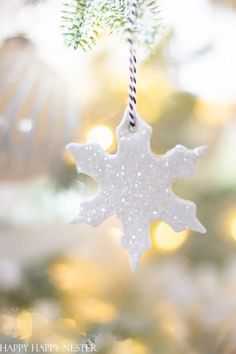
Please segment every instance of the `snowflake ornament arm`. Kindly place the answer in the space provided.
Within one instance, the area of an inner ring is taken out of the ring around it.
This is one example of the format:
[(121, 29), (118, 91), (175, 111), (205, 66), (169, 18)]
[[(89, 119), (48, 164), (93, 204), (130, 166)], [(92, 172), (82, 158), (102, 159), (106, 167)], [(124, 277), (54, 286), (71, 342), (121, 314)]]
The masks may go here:
[[(112, 156), (106, 153), (99, 145), (95, 143), (91, 144), (83, 144), (85, 145), (71, 143), (67, 147), (68, 151), (73, 155), (76, 161), (77, 167), (78, 172), (87, 174), (93, 178), (101, 185), (106, 182), (106, 170), (112, 167)], [(98, 193), (98, 195), (90, 201), (83, 202), (80, 204), (79, 213), (70, 220), (70, 223), (74, 224), (79, 223), (87, 223), (94, 227), (98, 226), (103, 221), (111, 215), (111, 208), (107, 205), (106, 192)]]
[(86, 173), (98, 181), (100, 188), (95, 198), (82, 204), (79, 215), (75, 218), (73, 222), (85, 222), (93, 226), (97, 225), (109, 216), (113, 215), (118, 217), (123, 226), (123, 235), (121, 239), (121, 245), (128, 251), (132, 270), (135, 270), (141, 256), (151, 245), (149, 226), (154, 220), (161, 220), (166, 222), (177, 232), (187, 229), (204, 233), (205, 229), (196, 217), (196, 207), (194, 203), (181, 199), (174, 194), (171, 189), (172, 184), (178, 179), (193, 175), (195, 163), (205, 151), (206, 147), (201, 147), (191, 150), (179, 145), (164, 155), (153, 155), (150, 146), (150, 140), (152, 131), (151, 127), (147, 124), (135, 113), (136, 131), (130, 131), (129, 113), (127, 108), (121, 123), (117, 129), (118, 149), (117, 153), (113, 155), (108, 154), (96, 144), (87, 145), (71, 144), (67, 148), (75, 157), (79, 171)]
[(102, 161), (106, 161), (108, 154), (102, 149), (100, 145), (96, 143), (88, 144), (76, 144), (72, 143), (67, 146), (67, 150), (73, 155), (77, 163), (77, 169), (79, 173), (84, 173), (94, 178), (99, 182), (100, 182), (101, 177), (102, 179), (105, 171), (101, 170), (103, 169)]
[(177, 145), (176, 147), (170, 150), (166, 154), (166, 167), (168, 167), (169, 174), (173, 183), (173, 178), (178, 179), (194, 176), (195, 165), (198, 159), (202, 157), (208, 148), (205, 146), (198, 147), (194, 149), (188, 149), (181, 145)]
[(70, 220), (70, 223), (73, 224), (82, 223), (86, 223), (94, 227), (96, 227), (102, 223), (105, 219), (111, 216), (111, 210), (110, 210), (108, 205), (104, 205), (104, 197), (100, 192), (97, 196), (90, 201), (83, 202), (80, 204), (79, 213)]
[[(156, 174), (161, 173), (162, 175), (161, 179), (166, 181), (165, 188), (161, 190), (166, 193), (161, 193), (162, 199), (162, 204), (163, 208), (160, 208), (160, 204), (158, 200), (157, 206), (158, 212), (154, 210), (152, 220), (155, 221), (157, 216), (161, 220), (169, 224), (177, 233), (187, 229), (198, 232), (205, 233), (205, 229), (196, 217), (196, 205), (190, 201), (184, 200), (178, 197), (172, 192), (171, 187), (174, 182), (179, 179), (194, 176), (195, 165), (198, 159), (204, 154), (208, 147), (204, 146), (198, 147), (194, 149), (188, 149), (182, 145), (178, 145), (169, 151), (164, 155), (156, 158)], [(155, 206), (155, 200), (153, 205)]]

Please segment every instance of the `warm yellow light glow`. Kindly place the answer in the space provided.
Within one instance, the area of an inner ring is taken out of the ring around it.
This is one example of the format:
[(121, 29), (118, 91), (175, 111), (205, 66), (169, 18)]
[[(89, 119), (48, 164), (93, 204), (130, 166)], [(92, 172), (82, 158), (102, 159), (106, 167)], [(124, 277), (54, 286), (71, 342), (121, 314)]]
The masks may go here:
[(106, 323), (110, 322), (116, 318), (117, 314), (117, 310), (113, 304), (104, 302), (97, 299), (84, 299), (79, 302), (75, 307), (75, 311), (81, 319), (91, 323), (95, 322), (100, 323)]
[(65, 149), (62, 153), (62, 157), (64, 162), (68, 165), (71, 166), (69, 165), (73, 165), (75, 164), (75, 160), (71, 153), (70, 153)]
[(62, 322), (63, 322), (65, 326), (72, 328), (76, 328), (76, 321), (72, 318), (64, 318)]
[(236, 241), (236, 218), (232, 220), (231, 225), (231, 234), (234, 240)]
[(123, 349), (122, 353), (125, 353), (146, 354), (148, 353), (148, 351), (145, 345), (140, 341), (133, 339), (126, 339), (122, 344), (120, 347), (121, 351)]
[(103, 286), (102, 279), (103, 273), (99, 271), (99, 269), (95, 267), (93, 263), (79, 260), (73, 261), (60, 261), (52, 265), (51, 266), (48, 272), (50, 281), (56, 286), (58, 290), (67, 293), (73, 293), (78, 292), (86, 297), (96, 294), (104, 289)]
[(115, 239), (113, 240), (119, 241), (121, 238), (123, 233), (122, 232), (120, 228), (114, 227), (110, 227), (109, 229), (111, 236)]
[(19, 337), (21, 340), (25, 340), (30, 338), (32, 335), (32, 317), (30, 313), (26, 311), (22, 311), (17, 317), (18, 339)]
[(226, 211), (219, 219), (219, 226), (223, 235), (225, 234), (225, 231), (231, 240), (232, 241), (236, 242), (236, 208), (234, 207), (227, 209)]
[(49, 273), (50, 278), (52, 281), (60, 290), (69, 291), (73, 290), (75, 286), (77, 279), (75, 269), (72, 268), (71, 265), (62, 263), (58, 263), (56, 264), (55, 264), (50, 268)]
[(186, 241), (189, 234), (188, 230), (178, 233), (174, 232), (171, 228), (171, 227), (166, 224), (162, 222), (157, 225), (154, 225), (152, 233), (153, 242), (155, 247), (159, 250), (165, 252), (171, 252), (176, 250), (182, 246)]
[(95, 142), (96, 142), (100, 145), (105, 149), (109, 149), (112, 146), (113, 142), (113, 133), (111, 129), (105, 126), (101, 126), (103, 125), (99, 126), (96, 126), (90, 129), (88, 132), (86, 141), (90, 143)]

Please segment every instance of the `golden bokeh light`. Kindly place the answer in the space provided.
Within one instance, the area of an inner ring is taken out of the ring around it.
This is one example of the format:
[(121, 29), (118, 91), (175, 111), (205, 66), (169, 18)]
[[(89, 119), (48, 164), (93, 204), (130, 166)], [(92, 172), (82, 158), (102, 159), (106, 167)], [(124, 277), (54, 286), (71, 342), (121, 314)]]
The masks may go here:
[(106, 150), (112, 147), (114, 139), (114, 136), (112, 131), (109, 127), (102, 125), (97, 125), (99, 126), (92, 127), (88, 132), (86, 138), (86, 142), (91, 143), (97, 142), (102, 148)]
[(32, 335), (32, 317), (30, 313), (26, 311), (22, 311), (17, 317), (16, 321), (17, 321), (18, 334), (18, 338), (22, 340), (24, 340), (29, 339)]
[(111, 354), (134, 354), (132, 353), (139, 354), (148, 354), (149, 352), (145, 344), (138, 340), (129, 338), (125, 340), (120, 343), (116, 343), (111, 350)]
[(9, 336), (23, 340), (29, 339), (32, 335), (32, 317), (30, 313), (26, 311), (22, 311), (14, 314), (5, 314), (0, 316), (0, 333), (2, 333), (7, 336)]
[(48, 272), (50, 281), (55, 285), (58, 290), (64, 293), (73, 294), (79, 292), (81, 296), (85, 297), (94, 295), (99, 293), (103, 291), (104, 287), (104, 275), (102, 271), (91, 262), (77, 259), (78, 260), (65, 260), (59, 261), (51, 265)]
[(115, 319), (117, 315), (117, 310), (113, 304), (100, 300), (94, 298), (92, 299), (82, 299), (76, 304), (75, 305), (75, 313), (77, 314), (81, 321), (84, 321), (92, 323), (94, 322), (97, 323), (108, 323)]
[(178, 249), (185, 243), (187, 239), (189, 234), (188, 230), (178, 233), (175, 232), (170, 226), (163, 222), (159, 223), (155, 223), (152, 227), (151, 233), (154, 246), (158, 251), (165, 252), (173, 252)]
[(62, 158), (63, 160), (68, 166), (75, 165), (75, 160), (71, 153), (69, 153), (65, 148), (62, 153)]
[(236, 241), (236, 217), (231, 221), (231, 225), (230, 229), (232, 238)]
[(234, 207), (232, 207), (225, 211), (221, 216), (218, 221), (218, 227), (220, 228), (222, 235), (227, 235), (227, 238), (233, 242), (236, 242), (236, 208)]
[(49, 276), (52, 282), (61, 290), (67, 291), (75, 288), (75, 286), (77, 279), (77, 275), (75, 271), (71, 265), (66, 263), (55, 263), (49, 270)]
[(62, 318), (62, 322), (66, 327), (71, 328), (76, 328), (76, 323), (75, 319), (71, 318), (64, 318), (63, 320)]

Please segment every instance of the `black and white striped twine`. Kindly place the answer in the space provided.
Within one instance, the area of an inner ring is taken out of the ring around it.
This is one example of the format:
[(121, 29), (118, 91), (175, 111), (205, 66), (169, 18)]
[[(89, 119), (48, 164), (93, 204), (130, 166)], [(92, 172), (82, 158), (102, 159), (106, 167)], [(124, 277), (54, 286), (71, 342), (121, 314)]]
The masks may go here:
[(137, 12), (137, 8), (138, 0), (130, 0), (131, 2), (131, 10), (128, 19), (129, 24), (128, 25), (128, 34), (129, 38), (128, 39), (130, 55), (129, 60), (130, 83), (129, 84), (129, 118), (130, 126), (131, 128), (135, 128), (136, 124), (135, 114), (137, 101), (136, 96), (137, 92), (136, 88), (137, 82), (136, 78), (137, 72), (137, 63), (136, 52), (134, 46), (134, 36), (136, 28)]

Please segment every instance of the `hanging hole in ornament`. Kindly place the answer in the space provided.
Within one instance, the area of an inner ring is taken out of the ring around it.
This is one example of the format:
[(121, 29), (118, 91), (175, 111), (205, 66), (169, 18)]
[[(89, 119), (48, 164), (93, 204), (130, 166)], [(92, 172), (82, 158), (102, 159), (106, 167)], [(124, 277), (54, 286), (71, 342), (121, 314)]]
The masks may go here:
[(135, 133), (137, 131), (137, 127), (135, 123), (133, 126), (130, 122), (129, 127), (129, 129), (131, 133)]

